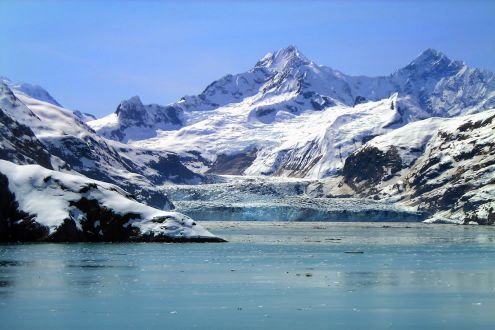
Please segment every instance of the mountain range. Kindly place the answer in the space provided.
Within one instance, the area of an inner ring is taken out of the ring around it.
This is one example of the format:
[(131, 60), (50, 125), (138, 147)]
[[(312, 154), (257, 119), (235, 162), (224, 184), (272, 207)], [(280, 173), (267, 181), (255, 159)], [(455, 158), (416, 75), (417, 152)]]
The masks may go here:
[(281, 180), (305, 180), (309, 182), (301, 193), (308, 197), (330, 200), (337, 198), (363, 198), (410, 207), (426, 214), (427, 221), (490, 224), (495, 223), (495, 77), (493, 72), (470, 67), (465, 62), (452, 60), (439, 51), (427, 49), (407, 65), (387, 76), (373, 77), (347, 75), (329, 67), (318, 65), (306, 57), (293, 45), (265, 55), (248, 72), (227, 75), (210, 84), (199, 95), (185, 96), (170, 105), (143, 104), (138, 96), (122, 101), (111, 115), (97, 119), (90, 115), (64, 108), (43, 88), (27, 84), (15, 84), (6, 78), (0, 80), (0, 158), (20, 165), (36, 164), (48, 169), (114, 184), (131, 194), (133, 199), (159, 209), (172, 209), (174, 204), (165, 196), (171, 184), (191, 185), (206, 184), (236, 175), (246, 177), (272, 177)]

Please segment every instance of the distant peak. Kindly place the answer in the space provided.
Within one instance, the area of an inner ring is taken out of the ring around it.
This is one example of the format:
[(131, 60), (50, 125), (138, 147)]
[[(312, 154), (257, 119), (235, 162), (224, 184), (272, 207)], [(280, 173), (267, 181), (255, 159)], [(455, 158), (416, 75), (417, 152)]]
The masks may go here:
[(57, 106), (61, 107), (61, 104), (56, 101), (48, 92), (40, 86), (26, 83), (14, 83), (8, 78), (4, 76), (0, 76), (0, 82), (5, 84), (14, 92), (20, 92), (32, 98), (42, 101), (50, 103)]
[(449, 63), (454, 62), (448, 58), (445, 54), (439, 51), (432, 48), (428, 48), (420, 53), (409, 65), (420, 66), (424, 66), (428, 67), (446, 65), (451, 64)]
[(139, 96), (135, 95), (137, 96), (134, 96), (126, 100), (122, 101), (122, 103), (126, 102), (127, 103), (138, 104), (142, 104), (142, 103)]
[(421, 52), (416, 59), (417, 60), (432, 60), (445, 59), (449, 60), (447, 56), (443, 53), (435, 49), (431, 48), (427, 48), (427, 49)]
[(139, 97), (140, 96), (134, 96), (126, 100), (121, 101), (117, 108), (116, 113), (117, 115), (122, 116), (128, 116), (130, 113), (133, 116), (144, 112), (144, 106), (141, 101)]
[(435, 75), (450, 74), (459, 70), (463, 63), (458, 61), (454, 61), (449, 58), (443, 53), (439, 51), (432, 48), (428, 48), (422, 52), (412, 61), (405, 67), (399, 71), (412, 73), (419, 74), (431, 74)]
[(283, 55), (286, 56), (302, 56), (304, 57), (296, 46), (292, 45), (290, 45), (286, 47), (278, 50), (276, 53), (277, 54)]
[(269, 53), (262, 58), (256, 65), (256, 67), (263, 67), (271, 69), (278, 71), (282, 71), (287, 68), (297, 67), (298, 66), (311, 63), (299, 50), (298, 48), (292, 45), (286, 47), (272, 53)]

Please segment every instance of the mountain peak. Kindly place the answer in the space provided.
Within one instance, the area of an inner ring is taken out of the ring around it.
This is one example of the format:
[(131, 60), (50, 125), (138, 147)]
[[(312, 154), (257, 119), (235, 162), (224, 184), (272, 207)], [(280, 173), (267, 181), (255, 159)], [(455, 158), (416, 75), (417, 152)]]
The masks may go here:
[(121, 101), (115, 113), (121, 118), (128, 118), (137, 120), (138, 119), (145, 115), (146, 112), (142, 103), (139, 96), (134, 96), (126, 100)]
[(262, 67), (270, 69), (277, 71), (282, 71), (288, 68), (296, 67), (302, 65), (311, 63), (311, 61), (304, 56), (299, 50), (298, 48), (292, 45), (288, 46), (272, 53), (269, 53), (262, 58), (256, 65), (257, 68)]
[(433, 67), (437, 66), (448, 65), (454, 61), (449, 58), (443, 53), (439, 51), (432, 48), (428, 48), (420, 53), (409, 65)]
[(45, 89), (38, 85), (34, 85), (26, 83), (19, 83), (17, 84), (13, 82), (8, 78), (4, 76), (0, 76), (0, 82), (5, 84), (15, 92), (20, 92), (35, 99), (46, 102), (50, 103), (56, 106), (62, 107), (60, 103), (57, 102)]
[(136, 95), (126, 100), (124, 100), (120, 103), (140, 104), (142, 105), (142, 101), (141, 101), (139, 96)]
[(445, 54), (435, 49), (431, 48), (426, 49), (420, 53), (414, 61), (423, 62), (428, 62), (439, 61), (444, 60), (451, 61)]
[(443, 53), (439, 51), (432, 48), (428, 48), (422, 52), (412, 61), (405, 67), (399, 71), (422, 75), (425, 74), (434, 76), (441, 75), (449, 74), (458, 71), (463, 64), (462, 62), (458, 61), (453, 61)]

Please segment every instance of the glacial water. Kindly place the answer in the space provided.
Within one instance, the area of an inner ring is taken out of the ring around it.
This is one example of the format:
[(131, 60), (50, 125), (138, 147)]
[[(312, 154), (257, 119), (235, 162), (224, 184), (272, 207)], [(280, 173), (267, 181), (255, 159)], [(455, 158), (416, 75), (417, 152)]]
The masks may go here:
[(495, 227), (385, 223), (255, 223), (209, 222), (204, 225), (231, 242), (222, 244), (31, 244), (0, 246), (0, 329), (324, 329), (425, 329), (495, 329)]

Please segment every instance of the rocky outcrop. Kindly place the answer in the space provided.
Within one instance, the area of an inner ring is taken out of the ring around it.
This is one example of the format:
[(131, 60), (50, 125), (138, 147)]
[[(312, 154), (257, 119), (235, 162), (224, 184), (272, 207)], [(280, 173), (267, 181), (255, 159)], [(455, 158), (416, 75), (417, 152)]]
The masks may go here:
[(402, 161), (396, 148), (393, 145), (388, 151), (384, 152), (375, 147), (367, 146), (352, 154), (346, 160), (343, 169), (343, 181), (358, 193), (372, 194), (376, 193), (375, 185), (382, 181), (387, 181), (392, 176), (402, 169)]
[(0, 241), (3, 242), (30, 241), (37, 241), (44, 237), (48, 237), (49, 230), (47, 227), (40, 224), (35, 221), (33, 216), (19, 209), (19, 205), (15, 198), (15, 196), (8, 188), (9, 180), (4, 174), (0, 173)]
[[(495, 110), (489, 110), (476, 115), (466, 116), (442, 122), (439, 126), (433, 121), (406, 126), (399, 132), (391, 133), (372, 140), (348, 157), (344, 169), (342, 181), (355, 191), (356, 195), (386, 199), (401, 200), (401, 202), (432, 214), (429, 221), (444, 222), (494, 224), (495, 198)], [(437, 130), (433, 134), (417, 131), (433, 127)]]
[(231, 155), (225, 155), (223, 154), (219, 155), (206, 173), (213, 174), (242, 175), (247, 168), (252, 164), (256, 157), (257, 150), (255, 149), (247, 152)]
[(41, 241), (64, 242), (126, 242), (130, 241), (161, 242), (220, 242), (224, 240), (212, 234), (188, 217), (180, 213), (163, 211), (138, 203), (127, 193), (116, 186), (78, 176), (48, 170), (36, 165), (18, 165), (5, 161), (0, 161), (0, 242), (30, 242)]

